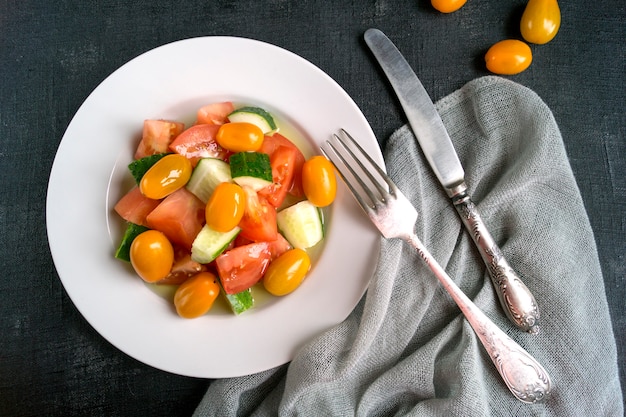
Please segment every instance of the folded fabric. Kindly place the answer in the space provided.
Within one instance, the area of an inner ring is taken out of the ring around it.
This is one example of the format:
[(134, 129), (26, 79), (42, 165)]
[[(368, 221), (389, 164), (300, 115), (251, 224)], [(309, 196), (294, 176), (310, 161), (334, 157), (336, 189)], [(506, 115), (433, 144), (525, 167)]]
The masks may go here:
[(541, 363), (553, 379), (552, 396), (543, 404), (524, 404), (511, 395), (466, 319), (411, 247), (398, 240), (382, 240), (380, 261), (365, 296), (346, 320), (323, 333), (300, 350), (290, 364), (253, 375), (213, 381), (196, 411), (197, 416), (275, 415), (330, 416), (371, 416), (394, 415), (435, 416), (623, 416), (623, 402), (618, 374), (616, 348), (594, 238), (565, 150), (559, 130), (549, 109), (532, 90), (500, 77), (485, 77), (474, 80), (436, 104), (465, 169), (469, 191), (503, 254), (533, 293), (541, 310), (540, 333), (533, 335), (519, 331), (505, 317), (480, 256), (458, 216), (421, 153), (411, 130), (404, 125), (387, 140), (384, 153), (388, 172), (419, 211), (416, 233), (456, 283), (488, 316)]

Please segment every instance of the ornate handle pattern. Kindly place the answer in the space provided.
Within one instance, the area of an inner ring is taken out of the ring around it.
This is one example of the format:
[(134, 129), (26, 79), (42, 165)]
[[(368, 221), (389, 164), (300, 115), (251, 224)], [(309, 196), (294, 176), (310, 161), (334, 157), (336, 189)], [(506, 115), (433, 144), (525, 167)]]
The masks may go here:
[(540, 363), (496, 325), (464, 294), (427, 250), (416, 235), (412, 234), (402, 238), (413, 246), (424, 261), (433, 272), (448, 293), (454, 300), (477, 335), (507, 387), (516, 398), (525, 403), (537, 403), (545, 401), (549, 397), (552, 387), (552, 383), (549, 375)]
[(503, 256), (500, 249), (489, 232), (478, 211), (467, 192), (465, 183), (455, 189), (454, 193), (450, 193), (454, 205), (477, 247), (485, 263), (503, 309), (508, 318), (519, 328), (530, 333), (536, 333), (540, 330), (538, 324), (540, 313), (536, 301), (533, 295)]

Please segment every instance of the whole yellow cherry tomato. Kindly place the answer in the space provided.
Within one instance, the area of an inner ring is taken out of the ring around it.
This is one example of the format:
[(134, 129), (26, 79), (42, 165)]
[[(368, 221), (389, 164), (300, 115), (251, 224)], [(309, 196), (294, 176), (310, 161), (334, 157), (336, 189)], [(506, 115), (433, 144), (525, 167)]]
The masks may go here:
[(324, 207), (329, 205), (334, 201), (336, 194), (336, 187), (337, 187), (334, 167), (330, 161), (322, 156), (318, 155), (311, 158), (304, 163), (302, 169), (302, 184), (304, 192), (308, 200), (314, 205), (318, 207)]
[(532, 52), (529, 46), (525, 43), (521, 41), (513, 39), (499, 41), (490, 47), (485, 56), (486, 66), (488, 70), (496, 74), (507, 75), (513, 75), (521, 72), (528, 68), (532, 61)]
[(450, 13), (455, 11), (461, 8), (465, 4), (467, 0), (431, 0), (432, 6), (437, 10), (443, 13)]
[(171, 154), (165, 156), (153, 165), (143, 176), (140, 182), (140, 189), (143, 195), (152, 199), (161, 199), (186, 185), (192, 173), (192, 166), (189, 160), (185, 157), (179, 154)]
[(222, 147), (233, 152), (257, 151), (262, 145), (264, 137), (263, 131), (257, 126), (253, 124), (244, 122), (233, 122), (224, 124), (220, 127), (216, 135), (216, 142)]
[(184, 318), (196, 318), (205, 314), (210, 310), (219, 294), (220, 290), (217, 277), (213, 274), (209, 272), (200, 272), (187, 280), (178, 287), (174, 296), (174, 303), (177, 313)]
[(244, 191), (239, 185), (232, 183), (221, 183), (215, 189), (206, 205), (205, 216), (207, 225), (217, 232), (228, 232), (238, 225), (241, 220), (244, 213), (246, 200), (246, 195)]
[(300, 285), (310, 268), (311, 262), (307, 252), (301, 249), (295, 248), (287, 251), (271, 262), (263, 278), (263, 283), (266, 290), (270, 293), (276, 296), (280, 296), (288, 294), (294, 291)]
[(172, 267), (174, 260), (174, 251), (172, 245), (163, 233), (155, 230), (148, 230), (138, 235), (133, 241), (130, 248), (130, 261), (137, 274), (145, 281), (151, 283), (156, 282), (166, 277), (169, 273)]
[(555, 37), (560, 27), (561, 19), (560, 9), (557, 0), (529, 0), (523, 13), (520, 24), (520, 28), (522, 36), (526, 41), (536, 44), (545, 44)]

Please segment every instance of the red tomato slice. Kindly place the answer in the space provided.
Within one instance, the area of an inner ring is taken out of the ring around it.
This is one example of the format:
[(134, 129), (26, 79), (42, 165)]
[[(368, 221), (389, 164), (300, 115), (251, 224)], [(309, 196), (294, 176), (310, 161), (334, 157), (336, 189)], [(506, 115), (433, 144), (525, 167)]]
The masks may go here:
[(227, 116), (234, 111), (234, 106), (232, 102), (219, 102), (206, 105), (199, 109), (197, 113), (197, 124), (210, 124), (219, 125), (224, 124), (227, 120)]
[(129, 222), (148, 227), (146, 220), (147, 215), (154, 210), (159, 205), (161, 201), (148, 198), (143, 195), (140, 190), (139, 187), (135, 186), (117, 202), (113, 209), (124, 219)]
[(142, 138), (135, 153), (134, 158), (137, 159), (147, 156), (160, 153), (168, 152), (168, 147), (172, 142), (184, 129), (184, 124), (179, 122), (164, 120), (145, 120), (143, 127)]
[(271, 261), (277, 258), (284, 253), (292, 248), (291, 244), (282, 236), (279, 232), (276, 240), (272, 242), (267, 242), (269, 245), (269, 249), (271, 256)]
[(271, 261), (271, 256), (268, 242), (258, 242), (236, 247), (220, 255), (215, 259), (218, 274), (223, 287), (226, 293), (233, 294), (246, 290), (260, 281)]
[(146, 217), (148, 227), (163, 232), (171, 242), (180, 245), (189, 251), (195, 238), (203, 226), (205, 214), (205, 207), (204, 203), (183, 187), (168, 196)]
[(241, 230), (240, 235), (245, 238), (249, 239), (256, 242), (264, 242), (276, 240), (278, 235), (276, 217), (276, 210), (265, 198), (260, 196), (253, 190), (247, 187), (242, 187), (246, 195), (246, 202), (243, 217), (239, 224)]
[[(284, 238), (282, 234), (278, 233), (277, 235), (277, 239), (273, 241), (267, 242), (269, 246), (268, 247), (271, 256), (271, 260), (274, 260), (288, 250), (293, 248), (292, 247), (289, 242)], [(243, 246), (254, 242), (251, 240), (244, 237), (239, 234), (231, 244), (235, 247)]]
[(232, 243), (233, 247), (243, 246), (254, 242), (251, 240), (242, 236), (241, 233), (239, 233)]
[(227, 161), (230, 154), (230, 152), (222, 148), (215, 139), (218, 130), (220, 126), (209, 124), (200, 124), (191, 127), (182, 132), (169, 146), (170, 150), (185, 156), (190, 160), (194, 167), (199, 159), (208, 157), (217, 158)]
[(292, 188), (295, 171), (295, 164), (298, 152), (296, 148), (280, 145), (274, 151), (270, 156), (270, 163), (272, 168), (273, 184), (270, 185), (260, 190), (259, 194), (267, 199), (270, 204), (277, 208), (283, 203), (288, 191)]
[(174, 259), (174, 263), (170, 272), (164, 279), (156, 282), (156, 284), (163, 285), (178, 285), (200, 272), (207, 271), (208, 268), (204, 265), (194, 261), (191, 258), (191, 254), (186, 250), (179, 247), (175, 247)]
[(291, 187), (288, 191), (291, 194), (297, 197), (304, 196), (303, 192), (301, 175), (302, 167), (305, 161), (305, 157), (296, 145), (287, 138), (277, 133), (276, 133), (271, 136), (265, 136), (264, 141), (259, 152), (267, 153), (271, 157), (274, 152), (281, 146), (291, 147), (297, 151), (296, 155), (296, 159), (294, 163), (294, 172), (293, 183)]

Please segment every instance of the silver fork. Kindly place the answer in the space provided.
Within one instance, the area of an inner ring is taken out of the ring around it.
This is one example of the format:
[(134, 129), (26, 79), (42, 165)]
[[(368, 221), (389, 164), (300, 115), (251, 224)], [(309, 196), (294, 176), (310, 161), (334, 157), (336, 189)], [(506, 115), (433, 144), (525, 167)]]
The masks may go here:
[(399, 238), (410, 244), (418, 253), (456, 303), (479, 338), (506, 385), (516, 398), (526, 403), (535, 403), (544, 401), (549, 395), (551, 388), (551, 379), (539, 362), (491, 321), (458, 287), (433, 257), (415, 234), (414, 229), (418, 213), (410, 202), (386, 174), (345, 130), (341, 129), (339, 135), (335, 134), (320, 148), (326, 157), (332, 162), (359, 204), (383, 236), (388, 239)]

